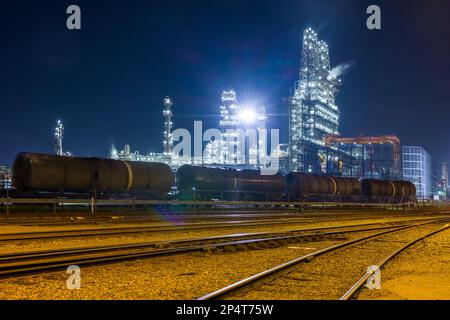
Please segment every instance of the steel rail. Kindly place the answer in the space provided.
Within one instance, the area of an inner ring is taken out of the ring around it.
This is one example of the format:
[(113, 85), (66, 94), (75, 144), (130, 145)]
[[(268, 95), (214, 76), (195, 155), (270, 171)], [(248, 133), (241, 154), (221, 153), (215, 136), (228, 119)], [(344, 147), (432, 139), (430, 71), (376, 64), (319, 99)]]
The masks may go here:
[(237, 220), (214, 222), (201, 223), (197, 222), (193, 223), (187, 223), (180, 225), (139, 226), (128, 226), (109, 228), (73, 229), (75, 230), (60, 230), (36, 232), (24, 232), (18, 233), (0, 234), (0, 242), (5, 241), (30, 240), (35, 240), (57, 238), (75, 237), (96, 236), (123, 234), (154, 232), (162, 232), (179, 231), (205, 229), (260, 226), (289, 224), (307, 222), (302, 218), (285, 219), (275, 220), (271, 219), (254, 221), (248, 220)]
[[(377, 266), (380, 271), (382, 267), (395, 257), (413, 245), (430, 237), (446, 230), (450, 228), (450, 225), (443, 226), (444, 227), (419, 237), (403, 246), (384, 258), (373, 267)], [(371, 269), (354, 284), (339, 300), (350, 300), (362, 287), (372, 275), (376, 272), (377, 268)]]
[[(160, 217), (147, 215), (137, 216), (130, 216), (126, 214), (110, 214), (110, 216), (98, 216), (94, 217), (81, 215), (63, 216), (54, 217), (48, 216), (37, 217), (33, 216), (29, 217), (18, 217), (10, 218), (0, 217), (0, 225), (43, 226), (70, 225), (95, 224), (108, 223), (118, 224), (119, 223), (124, 224), (154, 222), (160, 222), (164, 219), (179, 220), (186, 220), (197, 221), (214, 219), (224, 221), (232, 219), (249, 219), (249, 221), (257, 221), (258, 219), (279, 218), (317, 219), (325, 220), (334, 218), (347, 219), (345, 220), (360, 218), (370, 218), (380, 216), (386, 216), (386, 212), (382, 211), (350, 211), (323, 212), (316, 212), (316, 214), (309, 212), (298, 213), (294, 212), (276, 212), (276, 211), (257, 214), (255, 213), (239, 213), (233, 212), (227, 213), (205, 214), (184, 214), (180, 213), (164, 214)], [(408, 211), (391, 211), (388, 217), (418, 216), (423, 215), (423, 211), (410, 210)], [(434, 212), (432, 213), (444, 214), (449, 212)]]
[[(274, 220), (260, 221), (248, 221), (244, 220), (238, 221), (232, 221), (204, 223), (188, 223), (183, 225), (171, 226), (138, 226), (132, 227), (128, 226), (109, 228), (99, 228), (67, 230), (61, 230), (38, 232), (26, 232), (18, 233), (0, 234), (0, 242), (11, 241), (38, 240), (42, 240), (58, 238), (84, 237), (95, 236), (102, 236), (124, 234), (146, 233), (153, 232), (167, 232), (184, 231), (204, 229), (234, 228), (239, 227), (251, 227), (280, 225), (297, 223), (301, 224), (315, 221), (306, 221), (301, 218), (295, 218), (293, 219)], [(437, 218), (422, 218), (412, 219), (405, 221), (422, 221), (433, 220)], [(391, 221), (392, 223), (397, 222), (406, 222), (404, 221)]]
[[(147, 250), (124, 252), (115, 253), (108, 249), (106, 253), (96, 252), (94, 247), (94, 251), (89, 253), (99, 253), (102, 255), (83, 255), (84, 252), (80, 252), (81, 256), (69, 257), (62, 255), (52, 259), (51, 256), (42, 256), (35, 260), (21, 262), (14, 261), (15, 256), (10, 256), (10, 261), (6, 260), (6, 263), (0, 263), (0, 278), (12, 277), (35, 271), (49, 271), (61, 268), (65, 268), (69, 265), (89, 265), (110, 262), (118, 262), (138, 258), (146, 258), (200, 251), (230, 247), (254, 245), (265, 243), (271, 244), (278, 243), (282, 245), (284, 241), (313, 237), (324, 237), (328, 236), (348, 233), (365, 232), (374, 230), (399, 228), (398, 226), (385, 226), (381, 227), (353, 230), (345, 230), (319, 233), (315, 233), (296, 235), (268, 236), (260, 238), (198, 244), (178, 247), (174, 248), (158, 249), (153, 248)], [(128, 250), (133, 249), (126, 245), (125, 248), (118, 248)], [(205, 240), (214, 240), (212, 236)], [(405, 228), (410, 226), (401, 226), (400, 228)], [(196, 242), (202, 239), (195, 239)], [(40, 258), (50, 258), (48, 259), (38, 259)], [(106, 248), (97, 248), (101, 250)]]
[[(361, 207), (377, 207), (381, 208), (388, 207), (402, 207), (404, 203), (387, 203), (365, 202), (342, 202), (320, 201), (315, 202), (311, 201), (264, 201), (248, 200), (244, 201), (240, 200), (236, 201), (230, 200), (172, 200), (149, 200), (127, 199), (96, 199), (95, 201), (96, 205), (104, 205), (117, 206), (121, 205), (125, 206), (146, 205), (191, 205), (195, 206), (204, 205), (228, 205), (232, 206), (243, 205), (259, 205), (282, 206), (297, 206), (301, 207), (308, 206), (314, 206), (321, 207), (325, 206), (332, 207), (342, 206)], [(10, 198), (0, 198), (0, 204), (4, 205), (19, 204), (40, 204), (57, 205), (61, 204), (72, 205), (82, 205), (87, 206), (91, 205), (92, 199), (90, 198), (79, 199), (61, 198)]]
[[(394, 228), (406, 225), (393, 225), (389, 226), (382, 223), (375, 223), (364, 225), (353, 225), (324, 228), (308, 229), (299, 229), (276, 232), (264, 232), (246, 233), (205, 237), (174, 240), (135, 243), (118, 245), (98, 246), (90, 247), (68, 248), (49, 250), (41, 250), (25, 252), (0, 254), (0, 264), (5, 261), (8, 262), (28, 259), (78, 254), (79, 253), (85, 253), (106, 251), (122, 249), (144, 248), (148, 247), (159, 248), (184, 245), (193, 245), (199, 242), (204, 244), (211, 241), (218, 244), (222, 241), (231, 241), (231, 239), (252, 239), (260, 237), (270, 238), (274, 240), (279, 240), (282, 236), (284, 240), (287, 235), (291, 238), (303, 238), (349, 233), (369, 231), (383, 229)], [(334, 230), (336, 229), (346, 229), (332, 232), (326, 232), (321, 230)], [(368, 228), (377, 225), (383, 225), (385, 226)], [(348, 228), (361, 228), (359, 229), (350, 229)], [(368, 227), (363, 229), (360, 227)]]
[(446, 219), (437, 219), (433, 221), (401, 227), (394, 229), (359, 238), (335, 245), (316, 251), (284, 263), (272, 268), (239, 281), (210, 293), (198, 298), (197, 300), (213, 300), (227, 295), (253, 283), (293, 266), (305, 261), (309, 261), (311, 259), (336, 250), (342, 248), (350, 246), (356, 243), (363, 242), (370, 239), (380, 237), (386, 234), (397, 232), (407, 229), (421, 226), (442, 221), (449, 221)]

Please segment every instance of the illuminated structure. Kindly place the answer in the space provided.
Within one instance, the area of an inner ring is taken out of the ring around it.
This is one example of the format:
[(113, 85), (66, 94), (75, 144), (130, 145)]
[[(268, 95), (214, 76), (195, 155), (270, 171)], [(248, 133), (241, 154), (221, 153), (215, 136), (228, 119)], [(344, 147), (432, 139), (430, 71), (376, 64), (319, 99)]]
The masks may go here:
[(324, 42), (319, 40), (316, 33), (309, 27), (304, 31), (300, 75), (300, 79), (296, 84), (294, 93), (290, 100), (289, 121), (290, 171), (321, 173), (321, 167), (319, 153), (319, 149), (324, 146), (324, 136), (329, 135), (338, 135), (340, 113), (338, 108), (335, 104), (335, 97), (338, 92), (339, 79), (337, 78), (338, 74), (331, 71), (328, 45)]
[(63, 150), (63, 144), (62, 146), (64, 132), (64, 128), (63, 124), (61, 120), (58, 120), (55, 129), (55, 134), (54, 132), (55, 140), (55, 152), (56, 154), (61, 156), (64, 155)]
[(238, 115), (240, 107), (237, 101), (236, 93), (233, 89), (228, 91), (223, 91), (221, 96), (220, 117), (220, 126), (222, 133), (223, 140), (221, 148), (221, 154), (220, 159), (226, 164), (238, 164), (240, 155), (239, 152), (239, 138), (236, 130), (240, 124)]
[(239, 122), (238, 118), (239, 106), (237, 99), (236, 93), (233, 89), (228, 91), (223, 91), (221, 97), (221, 101), (222, 103), (220, 107), (220, 126), (225, 129), (226, 128), (234, 128), (238, 126)]
[(11, 169), (6, 167), (7, 166), (0, 166), (0, 189), (10, 189), (12, 185), (11, 181), (12, 177), (12, 171)]
[[(119, 151), (112, 147), (110, 153), (111, 158), (130, 161), (161, 162), (168, 164), (175, 170), (185, 164), (201, 164), (218, 165), (223, 167), (256, 168), (270, 160), (266, 154), (266, 150), (261, 150), (258, 143), (260, 138), (259, 129), (264, 129), (266, 120), (265, 109), (262, 107), (251, 103), (242, 105), (238, 103), (236, 92), (232, 90), (222, 92), (220, 111), (220, 130), (222, 135), (222, 139), (212, 141), (206, 144), (202, 157), (182, 157), (173, 153), (173, 137), (172, 132), (173, 124), (172, 120), (173, 114), (171, 108), (173, 104), (172, 100), (168, 96), (164, 100), (164, 104), (165, 108), (163, 112), (164, 120), (164, 128), (163, 153), (155, 153), (141, 154), (137, 151), (132, 151), (130, 146), (126, 144), (123, 149)], [(252, 140), (247, 134), (247, 129), (254, 129), (256, 134)]]
[(446, 161), (442, 161), (441, 163), (440, 170), (439, 179), (437, 182), (437, 193), (440, 199), (444, 200), (447, 199), (447, 195), (449, 191), (448, 172), (448, 162)]
[(164, 101), (163, 103), (165, 108), (163, 112), (164, 118), (165, 116), (164, 131), (164, 139), (163, 143), (164, 149), (164, 154), (169, 155), (171, 154), (173, 145), (172, 132), (172, 113), (171, 108), (173, 104), (173, 103), (170, 97), (165, 97)]
[[(221, 96), (220, 117), (220, 126), (223, 141), (219, 142), (211, 142), (206, 147), (206, 158), (203, 162), (212, 163), (223, 164), (227, 166), (253, 167), (257, 166), (265, 161), (265, 150), (260, 150), (258, 145), (259, 133), (259, 129), (265, 129), (266, 116), (264, 107), (253, 105), (242, 105), (238, 103), (236, 92), (233, 89), (228, 91), (223, 91)], [(257, 134), (253, 142), (244, 132), (249, 129), (254, 129)]]
[(149, 153), (145, 155), (140, 154), (139, 151), (132, 152), (129, 144), (125, 144), (124, 148), (118, 152), (113, 145), (111, 148), (110, 155), (111, 158), (116, 159), (131, 161), (156, 162), (166, 163), (176, 169), (176, 168), (182, 164), (177, 157), (173, 156), (172, 153), (173, 144), (172, 129), (173, 124), (172, 119), (173, 114), (171, 109), (173, 102), (170, 97), (165, 97), (163, 101), (164, 108), (163, 113), (164, 118), (163, 147), (164, 153)]
[(54, 149), (56, 154), (62, 156), (72, 156), (72, 153), (69, 151), (63, 151), (63, 142), (64, 132), (64, 128), (63, 124), (61, 120), (58, 120), (56, 125), (54, 134), (55, 142)]
[(223, 147), (223, 141), (217, 141), (215, 140), (208, 143), (205, 148), (203, 163), (204, 164), (212, 165), (213, 164), (223, 164), (224, 161), (223, 158), (221, 150)]
[(432, 196), (432, 181), (431, 162), (431, 158), (427, 151), (423, 148), (419, 146), (403, 146), (402, 150), (403, 164), (403, 179), (413, 182), (416, 186), (417, 194), (418, 199), (430, 199)]
[(289, 144), (280, 144), (276, 155), (274, 156), (277, 156), (279, 160), (279, 173), (284, 174), (290, 173), (289, 172)]
[(130, 145), (126, 144), (122, 150), (117, 151), (113, 146), (110, 153), (110, 158), (131, 161), (154, 162), (160, 162), (165, 163), (171, 165), (171, 158), (169, 155), (158, 153), (149, 153), (145, 155), (139, 153), (139, 151), (131, 151)]
[(366, 137), (346, 138), (334, 136), (326, 136), (324, 140), (326, 148), (323, 165), (323, 170), (329, 174), (349, 177), (379, 179), (402, 179), (401, 149), (399, 137), (393, 136), (384, 136)]
[(441, 164), (441, 180), (442, 180), (444, 185), (444, 189), (447, 190), (448, 188), (448, 168), (448, 162), (446, 161), (442, 161)]

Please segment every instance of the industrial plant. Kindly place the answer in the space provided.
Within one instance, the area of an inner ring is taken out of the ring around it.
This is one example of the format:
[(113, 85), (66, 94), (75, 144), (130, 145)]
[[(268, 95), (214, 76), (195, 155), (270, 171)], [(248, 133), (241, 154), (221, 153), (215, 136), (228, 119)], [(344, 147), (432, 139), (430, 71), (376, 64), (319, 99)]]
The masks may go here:
[[(442, 41), (441, 33), (450, 35), (450, 23), (445, 10), (433, 11), (429, 4), (368, 6), (358, 0), (347, 6), (330, 1), (155, 1), (123, 3), (93, 1), (66, 6), (46, 1), (29, 1), (27, 10), (12, 1), (5, 16), (8, 36), (2, 38), (2, 88), (4, 150), (0, 155), (0, 300), (143, 300), (146, 315), (182, 319), (273, 319), (307, 315), (306, 306), (312, 305), (315, 314), (322, 309), (316, 304), (295, 304), (299, 300), (367, 300), (450, 299), (450, 184), (442, 131), (449, 113), (449, 43)], [(419, 20), (422, 12), (434, 13), (429, 20)], [(438, 36), (429, 26), (443, 26)]]
[(304, 31), (301, 59), (300, 78), (296, 85), (294, 94), (291, 99), (289, 118), (290, 169), (294, 171), (315, 173), (324, 172), (323, 163), (326, 159), (321, 149), (324, 145), (326, 135), (338, 135), (340, 114), (339, 109), (335, 102), (335, 98), (338, 91), (338, 86), (341, 82), (337, 75), (332, 73), (328, 46), (325, 42), (318, 39), (318, 35), (310, 28)]
[[(276, 154), (279, 160), (279, 173), (296, 172), (357, 178), (404, 180), (412, 181), (416, 186), (418, 199), (445, 199), (447, 194), (448, 180), (443, 172), (442, 178), (434, 183), (432, 177), (431, 156), (421, 147), (402, 146), (398, 137), (393, 135), (346, 137), (340, 136), (340, 108), (335, 101), (342, 83), (341, 77), (344, 68), (340, 66), (333, 67), (331, 61), (329, 47), (311, 27), (304, 30), (300, 58), (299, 79), (295, 83), (293, 94), (288, 100), (286, 107), (288, 114), (284, 128), (288, 128), (289, 142), (280, 144)], [(223, 90), (220, 96), (220, 104), (217, 109), (218, 119), (217, 126), (222, 133), (221, 140), (213, 140), (203, 145), (203, 152), (201, 157), (194, 156), (187, 158), (173, 152), (173, 132), (176, 128), (173, 121), (176, 116), (176, 107), (173, 100), (168, 96), (163, 99), (163, 140), (161, 153), (153, 152), (145, 154), (132, 150), (129, 143), (120, 150), (111, 147), (110, 158), (131, 161), (158, 162), (167, 164), (175, 171), (181, 166), (186, 164), (205, 165), (222, 168), (247, 169), (258, 169), (270, 162), (267, 151), (258, 144), (261, 139), (261, 129), (265, 129), (268, 117), (264, 105), (241, 105), (238, 94), (234, 89)], [(62, 140), (64, 129), (62, 122), (58, 121), (55, 131), (55, 153), (61, 155), (71, 155), (62, 149)], [(245, 132), (253, 128), (257, 134), (256, 140), (252, 140)]]
[[(433, 178), (432, 158), (424, 148), (419, 146), (402, 146), (399, 138), (394, 135), (344, 137), (340, 136), (340, 108), (336, 103), (336, 98), (342, 85), (341, 77), (345, 67), (339, 66), (333, 67), (331, 61), (329, 47), (312, 28), (306, 28), (303, 34), (300, 58), (299, 78), (295, 83), (294, 90), (285, 107), (287, 111), (286, 126), (281, 125), (288, 130), (288, 141), (281, 143), (273, 156), (278, 157), (278, 168), (280, 173), (296, 172), (357, 178), (400, 180), (404, 179), (415, 183), (418, 199), (446, 199), (449, 191), (447, 162), (442, 162), (440, 172)], [(151, 152), (144, 154), (132, 149), (131, 144), (125, 144), (121, 150), (111, 147), (109, 158), (129, 161), (166, 163), (175, 171), (180, 167), (187, 164), (206, 165), (220, 168), (245, 169), (257, 170), (271, 162), (266, 149), (260, 144), (268, 118), (265, 106), (242, 104), (239, 100), (239, 93), (233, 89), (223, 90), (220, 96), (220, 104), (217, 108), (218, 120), (217, 126), (221, 133), (221, 138), (209, 141), (202, 146), (202, 157), (194, 156), (187, 158), (173, 152), (174, 143), (173, 132), (176, 128), (173, 120), (176, 116), (176, 107), (173, 100), (167, 95), (162, 102), (163, 131), (162, 136), (162, 152)], [(71, 152), (63, 149), (64, 126), (62, 120), (57, 120), (54, 133), (54, 153), (61, 156), (72, 156)], [(11, 170), (3, 166), (0, 173), (1, 189), (11, 188)], [(254, 137), (248, 134), (249, 130), (254, 130)]]
[[(336, 98), (342, 85), (341, 77), (345, 67), (332, 65), (328, 46), (312, 28), (306, 28), (303, 34), (300, 58), (299, 79), (295, 83), (294, 90), (285, 107), (288, 115), (281, 127), (288, 130), (288, 141), (280, 143), (272, 156), (277, 157), (278, 171), (283, 174), (294, 172), (368, 179), (408, 180), (415, 184), (418, 198), (424, 200), (445, 200), (449, 191), (447, 162), (442, 162), (439, 174), (433, 175), (432, 159), (429, 153), (421, 146), (402, 146), (399, 138), (394, 135), (344, 137), (340, 136), (340, 108), (336, 103)], [(185, 164), (204, 165), (221, 168), (244, 169), (258, 170), (271, 162), (268, 151), (261, 143), (268, 118), (265, 105), (242, 103), (239, 99), (239, 93), (232, 88), (221, 92), (217, 110), (217, 126), (222, 134), (220, 138), (202, 144), (202, 156), (185, 157), (173, 152), (174, 143), (173, 132), (176, 128), (173, 120), (176, 116), (176, 103), (167, 95), (162, 102), (162, 152), (153, 152), (142, 154), (126, 143), (119, 151), (113, 145), (109, 153), (109, 158), (128, 161), (157, 162), (168, 164), (174, 171)], [(54, 133), (54, 153), (61, 156), (72, 156), (71, 152), (63, 149), (64, 127), (62, 120), (57, 120)], [(2, 189), (11, 188), (11, 171), (3, 165), (0, 175)]]

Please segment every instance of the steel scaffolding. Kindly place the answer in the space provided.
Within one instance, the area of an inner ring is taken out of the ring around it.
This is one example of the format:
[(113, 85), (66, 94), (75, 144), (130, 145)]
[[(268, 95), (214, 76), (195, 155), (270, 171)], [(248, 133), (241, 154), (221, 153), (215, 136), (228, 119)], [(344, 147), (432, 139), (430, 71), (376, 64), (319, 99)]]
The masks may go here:
[(331, 69), (328, 46), (325, 42), (318, 39), (317, 34), (309, 27), (304, 31), (300, 75), (300, 81), (296, 82), (294, 93), (290, 100), (289, 122), (290, 156), (290, 171), (296, 171), (317, 173), (321, 171), (319, 155), (319, 149), (324, 146), (324, 137), (329, 134), (338, 135), (340, 113), (338, 108), (335, 104), (335, 99), (340, 81)]

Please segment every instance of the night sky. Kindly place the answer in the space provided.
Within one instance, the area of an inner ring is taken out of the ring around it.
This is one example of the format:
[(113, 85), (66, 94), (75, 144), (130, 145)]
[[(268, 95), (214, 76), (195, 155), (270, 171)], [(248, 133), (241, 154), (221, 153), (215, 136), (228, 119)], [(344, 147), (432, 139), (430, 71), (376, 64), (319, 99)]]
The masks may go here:
[[(270, 117), (270, 128), (280, 128), (283, 142), (287, 140), (287, 106), (283, 99), (287, 98), (299, 71), (302, 34), (304, 28), (312, 26), (329, 46), (332, 65), (354, 61), (354, 66), (342, 78), (343, 83), (337, 102), (342, 114), (340, 132), (346, 136), (396, 134), (404, 145), (421, 145), (431, 154), (435, 162), (450, 159), (449, 141), (450, 133), (450, 5), (449, 1), (365, 1), (237, 0), (85, 1), (37, 1), (7, 0), (0, 3), (0, 82), (1, 134), (0, 164), (11, 165), (15, 154), (21, 151), (53, 153), (53, 132), (56, 119), (62, 119), (66, 128), (64, 148), (79, 156), (107, 156), (112, 143), (120, 150), (126, 142), (142, 153), (162, 151), (162, 100), (167, 94), (174, 99), (175, 127), (192, 128), (194, 120), (204, 120), (204, 128), (217, 127), (221, 91), (230, 88), (237, 90), (239, 101), (258, 100), (265, 104)], [(366, 29), (366, 7), (377, 3), (382, 9), (382, 31), (373, 31)], [(80, 5), (82, 13), (82, 31), (71, 31), (66, 28), (66, 7), (71, 4)]]

